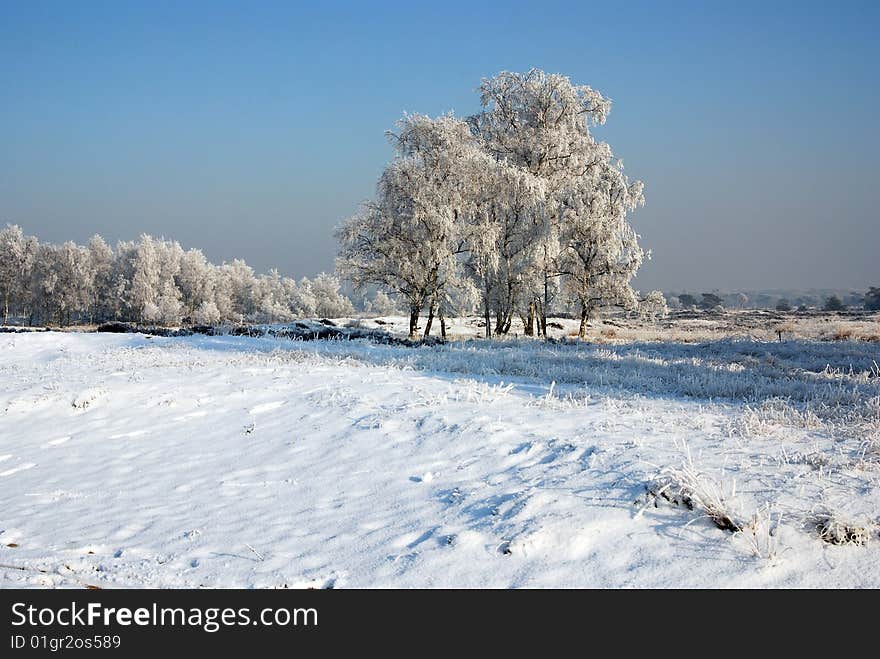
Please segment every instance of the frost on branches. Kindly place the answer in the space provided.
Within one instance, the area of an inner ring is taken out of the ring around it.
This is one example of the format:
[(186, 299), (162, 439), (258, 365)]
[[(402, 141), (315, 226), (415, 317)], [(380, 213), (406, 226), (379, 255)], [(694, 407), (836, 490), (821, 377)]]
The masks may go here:
[(415, 336), (420, 312), (428, 310), (424, 335), (429, 336), (435, 315), (442, 321), (449, 312), (477, 308), (484, 317), (486, 337), (508, 334), (514, 316), (520, 316), (527, 334), (545, 335), (548, 309), (571, 305), (580, 313), (582, 338), (590, 314), (610, 306), (643, 311), (647, 316), (665, 312), (654, 292), (641, 301), (630, 283), (645, 257), (626, 215), (644, 203), (642, 182), (629, 180), (608, 145), (593, 138), (589, 127), (605, 122), (611, 102), (589, 86), (575, 86), (567, 77), (534, 69), (524, 74), (504, 72), (481, 83), (481, 113), (462, 121), (448, 114), (434, 119), (422, 115), (404, 116), (391, 136), (396, 154), (378, 182), (376, 197), (336, 231), (341, 247), (336, 267), (358, 288), (377, 285), (405, 302), (410, 312), (410, 334)]
[(228, 322), (284, 322), (300, 317), (337, 317), (350, 315), (354, 310), (352, 304), (340, 291), (340, 281), (335, 275), (321, 274), (310, 280), (282, 277), (276, 269), (265, 275), (257, 275), (242, 259), (214, 266), (199, 249), (184, 250), (178, 242), (142, 235), (136, 242), (122, 241), (112, 248), (97, 234), (86, 247), (70, 242), (59, 245), (40, 243), (36, 238), (25, 236), (17, 225), (0, 229), (0, 289), (4, 325), (11, 321), (32, 325), (36, 323), (66, 325), (119, 320), (175, 326), (182, 323), (213, 324)]

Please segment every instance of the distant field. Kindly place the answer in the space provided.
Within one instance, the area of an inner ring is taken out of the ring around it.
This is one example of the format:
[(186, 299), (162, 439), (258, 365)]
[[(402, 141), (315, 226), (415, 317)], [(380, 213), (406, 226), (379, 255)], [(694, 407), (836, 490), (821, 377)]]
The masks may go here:
[[(762, 341), (779, 340), (781, 330), (782, 340), (793, 339), (880, 341), (880, 312), (823, 312), (819, 311), (797, 312), (781, 312), (762, 310), (730, 310), (721, 312), (688, 311), (672, 312), (665, 318), (654, 320), (616, 315), (591, 321), (586, 340), (597, 342), (665, 341), (694, 342), (739, 338)], [(481, 338), (484, 334), (482, 318), (472, 317), (451, 319), (449, 332), (450, 338)], [(399, 317), (365, 317), (359, 320), (341, 319), (340, 324), (356, 323), (364, 327), (376, 327), (399, 333), (406, 333), (408, 318)], [(577, 338), (579, 321), (565, 318), (549, 318), (548, 335), (554, 338)], [(508, 337), (523, 337), (523, 327), (520, 319), (515, 319)], [(436, 320), (431, 334), (439, 335), (439, 325)]]

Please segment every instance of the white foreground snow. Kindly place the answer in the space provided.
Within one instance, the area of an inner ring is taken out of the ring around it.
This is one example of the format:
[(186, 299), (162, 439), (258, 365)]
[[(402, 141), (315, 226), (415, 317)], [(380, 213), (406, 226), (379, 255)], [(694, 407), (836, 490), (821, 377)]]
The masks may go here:
[[(224, 337), (148, 338), (142, 335), (52, 333), (0, 334), (0, 586), (259, 587), (639, 587), (880, 586), (879, 494), (877, 456), (880, 394), (871, 362), (880, 359), (877, 346), (842, 344), (745, 344), (639, 347), (543, 347), (540, 343), (413, 348)], [(663, 498), (686, 481), (704, 501), (716, 496), (744, 528), (735, 534), (716, 527), (698, 504), (693, 511)], [(821, 517), (865, 530), (865, 544), (830, 544), (819, 538)]]

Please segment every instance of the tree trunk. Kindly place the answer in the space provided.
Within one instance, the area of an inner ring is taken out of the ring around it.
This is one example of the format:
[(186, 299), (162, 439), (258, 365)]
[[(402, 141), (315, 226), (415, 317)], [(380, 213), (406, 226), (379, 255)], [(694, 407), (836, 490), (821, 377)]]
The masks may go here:
[(445, 341), (447, 337), (447, 331), (445, 317), (442, 307), (439, 312), (439, 316), (441, 328), (441, 338)]
[(5, 327), (8, 323), (9, 307), (9, 294), (7, 290), (4, 294), (4, 317), (3, 324)]
[(412, 305), (410, 311), (409, 333), (409, 337), (413, 339), (417, 338), (417, 331), (420, 308), (420, 306)]
[(529, 305), (528, 309), (528, 313), (526, 318), (524, 322), (524, 332), (526, 336), (534, 336), (535, 314), (535, 304), (533, 300)]
[(424, 334), (424, 338), (429, 338), (430, 332), (432, 326), (435, 310), (435, 303), (432, 301), (429, 305), (429, 311), (428, 316), (425, 327)]
[(544, 279), (544, 291), (543, 308), (542, 315), (546, 314), (546, 311), (549, 305), (549, 293), (548, 278), (545, 272)]
[(544, 294), (539, 316), (540, 320), (540, 327), (542, 336), (546, 339), (547, 337), (547, 314), (549, 307), (549, 299), (550, 295), (549, 286), (549, 281), (550, 277), (545, 272), (544, 277)]
[(578, 335), (579, 339), (584, 339), (586, 334), (587, 319), (589, 315), (589, 310), (586, 304), (582, 305), (579, 331)]
[(484, 309), (485, 333), (485, 338), (490, 339), (492, 335), (491, 332), (491, 318), (488, 300), (485, 302)]

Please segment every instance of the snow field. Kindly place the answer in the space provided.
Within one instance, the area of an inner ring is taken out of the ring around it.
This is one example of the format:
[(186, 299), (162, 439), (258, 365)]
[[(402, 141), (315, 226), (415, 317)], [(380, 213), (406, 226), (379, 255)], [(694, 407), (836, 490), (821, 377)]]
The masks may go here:
[[(54, 333), (0, 335), (0, 586), (271, 587), (880, 586), (878, 454), (880, 420), (876, 346), (851, 344), (722, 342), (704, 345), (551, 346), (537, 342), (464, 342), (414, 349), (349, 342), (299, 342), (241, 337), (158, 337)], [(719, 508), (736, 530), (718, 528)]]

